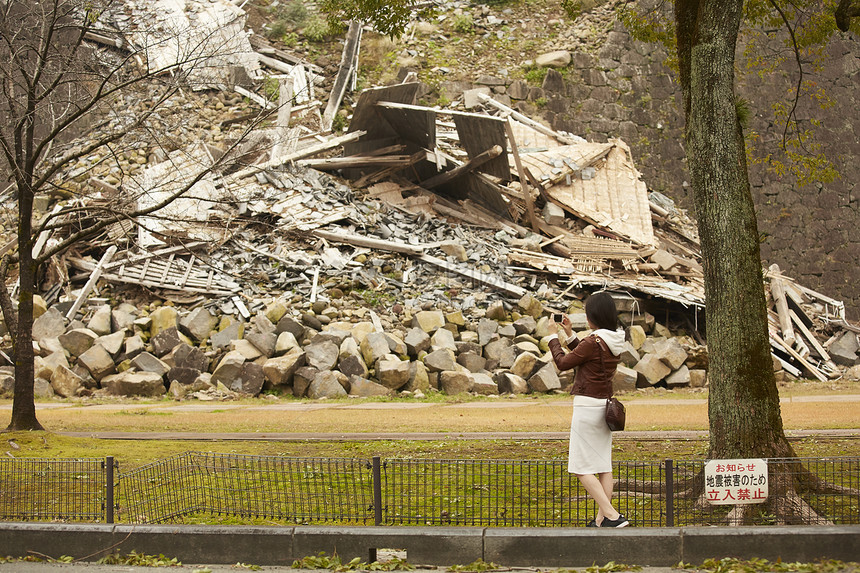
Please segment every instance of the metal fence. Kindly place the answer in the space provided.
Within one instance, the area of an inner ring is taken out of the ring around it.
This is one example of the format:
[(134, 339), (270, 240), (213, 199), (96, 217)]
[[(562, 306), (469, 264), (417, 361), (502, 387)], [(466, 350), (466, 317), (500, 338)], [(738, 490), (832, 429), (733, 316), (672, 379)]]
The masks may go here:
[(114, 463), (112, 458), (102, 459), (35, 459), (20, 458), (0, 461), (0, 519), (9, 520), (62, 521), (102, 521), (112, 514), (113, 501), (109, 497), (113, 491), (112, 487)]
[[(98, 521), (136, 523), (211, 521), (221, 518), (258, 519), (287, 524), (323, 523), (385, 525), (516, 526), (566, 527), (583, 525), (596, 515), (596, 507), (575, 477), (566, 472), (566, 461), (553, 461), (287, 458), (187, 452), (113, 477), (114, 460), (17, 459), (0, 461), (0, 520)], [(751, 506), (712, 505), (708, 503), (703, 461), (614, 462), (615, 506), (638, 527), (749, 524), (860, 524), (860, 458), (768, 459), (769, 503)]]

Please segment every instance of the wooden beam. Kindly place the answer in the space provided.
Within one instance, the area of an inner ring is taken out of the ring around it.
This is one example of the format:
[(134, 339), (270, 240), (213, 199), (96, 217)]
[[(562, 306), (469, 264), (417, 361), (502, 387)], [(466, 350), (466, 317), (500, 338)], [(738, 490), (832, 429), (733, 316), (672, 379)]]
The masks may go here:
[(786, 344), (793, 346), (796, 341), (796, 339), (792, 325), (788, 307), (783, 286), (781, 279), (775, 277), (770, 280), (770, 288), (775, 304), (779, 319), (779, 323), (783, 338)]
[(498, 277), (479, 272), (473, 270), (449, 263), (447, 261), (425, 254), (418, 257), (418, 259), (441, 268), (448, 271), (456, 273), (473, 280), (490, 286), (507, 294), (519, 298), (526, 294), (527, 289), (506, 282)]
[(329, 158), (302, 160), (296, 162), (297, 165), (325, 171), (351, 168), (370, 167), (378, 168), (399, 167), (405, 167), (414, 163), (412, 156), (406, 155), (370, 156), (354, 156), (334, 158)]
[(496, 145), (462, 164), (446, 172), (441, 173), (422, 182), (420, 182), (420, 186), (426, 189), (432, 189), (442, 185), (464, 174), (472, 171), (478, 167), (499, 156), (503, 150), (499, 145)]
[(66, 318), (71, 321), (74, 318), (100, 277), (104, 268), (110, 261), (117, 250), (117, 246), (111, 245), (104, 254), (101, 259), (92, 272), (89, 279), (83, 288), (80, 294), (72, 306), (67, 313)]
[(570, 145), (582, 142), (580, 141), (566, 137), (556, 132), (534, 120), (517, 112), (513, 109), (497, 101), (488, 95), (479, 92), (477, 95), (480, 101), (487, 103), (503, 112), (511, 118), (532, 128), (539, 132), (554, 138), (563, 143)]
[(314, 235), (333, 242), (351, 244), (351, 245), (402, 253), (414, 256), (421, 255), (424, 251), (424, 247), (410, 245), (393, 241), (388, 241), (371, 237), (346, 233), (341, 234), (318, 229), (313, 231)]
[(526, 208), (526, 213), (529, 219), (530, 225), (533, 231), (540, 234), (540, 228), (535, 214), (527, 176), (523, 168), (514, 134), (513, 128), (509, 120), (505, 125), (506, 130), (517, 170), (519, 179)]
[(821, 382), (827, 382), (828, 378), (818, 369), (804, 358), (782, 339), (778, 335), (771, 333), (770, 335), (773, 340), (778, 343), (780, 349), (785, 351), (804, 366), (808, 372)]
[(363, 131), (356, 131), (341, 136), (329, 139), (325, 142), (309, 146), (270, 160), (260, 164), (253, 165), (247, 168), (225, 178), (229, 181), (236, 181), (274, 167), (338, 147), (344, 143), (358, 140), (362, 136), (367, 133)]
[(360, 21), (352, 20), (350, 24), (346, 37), (338, 74), (336, 78), (325, 110), (322, 117), (322, 125), (324, 130), (330, 130), (332, 125), (334, 116), (337, 112), (356, 67), (362, 27)]

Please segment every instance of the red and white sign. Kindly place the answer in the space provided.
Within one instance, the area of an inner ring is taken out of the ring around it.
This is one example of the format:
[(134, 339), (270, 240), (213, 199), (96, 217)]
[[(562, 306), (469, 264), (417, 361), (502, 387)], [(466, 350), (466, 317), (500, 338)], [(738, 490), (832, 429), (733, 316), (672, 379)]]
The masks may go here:
[(705, 494), (708, 502), (717, 505), (740, 504), (751, 504), (764, 502), (768, 496), (768, 472), (766, 459), (739, 459), (737, 460), (710, 460), (705, 465)]

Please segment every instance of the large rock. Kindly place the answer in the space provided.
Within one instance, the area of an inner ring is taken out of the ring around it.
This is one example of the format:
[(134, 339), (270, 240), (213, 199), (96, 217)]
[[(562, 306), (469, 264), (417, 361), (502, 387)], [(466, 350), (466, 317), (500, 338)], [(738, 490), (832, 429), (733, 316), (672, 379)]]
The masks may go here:
[(499, 326), (497, 321), (485, 318), (480, 320), (477, 326), (478, 344), (484, 346), (500, 338), (497, 333)]
[(639, 353), (630, 341), (625, 341), (624, 347), (622, 351), (619, 355), (620, 363), (632, 369), (638, 363), (641, 357)]
[(644, 377), (648, 384), (653, 386), (662, 380), (671, 373), (670, 368), (654, 354), (646, 354), (636, 365), (634, 369)]
[(392, 390), (398, 390), (408, 382), (410, 375), (410, 367), (408, 361), (380, 360), (376, 366), (376, 377), (380, 384)]
[(111, 309), (110, 305), (101, 305), (95, 312), (87, 324), (87, 328), (91, 330), (100, 336), (108, 335), (112, 332)]
[(384, 333), (389, 346), (389, 351), (394, 354), (400, 357), (407, 357), (407, 347), (405, 343), (398, 335), (386, 332)]
[(572, 56), (570, 52), (566, 50), (557, 50), (551, 52), (540, 54), (535, 59), (535, 63), (538, 67), (547, 68), (565, 68), (572, 62)]
[(359, 376), (352, 376), (349, 378), (350, 382), (350, 386), (349, 395), (360, 397), (387, 396), (392, 394), (392, 390), (380, 384)]
[(163, 376), (170, 370), (170, 366), (155, 356), (147, 352), (144, 352), (139, 354), (131, 360), (131, 364), (137, 371), (150, 372)]
[(244, 339), (232, 340), (229, 346), (230, 351), (235, 351), (242, 354), (246, 361), (254, 361), (264, 356), (262, 352), (248, 340), (243, 338)]
[(507, 312), (502, 301), (492, 301), (488, 306), (485, 315), (487, 319), (499, 321), (505, 320), (507, 317)]
[(318, 373), (320, 371), (311, 367), (305, 366), (297, 369), (294, 374), (293, 379), (293, 395), (296, 397), (302, 397), (306, 395), (309, 387)]
[(34, 341), (38, 341), (48, 338), (57, 338), (66, 331), (66, 321), (63, 315), (55, 308), (51, 307), (34, 321), (32, 329), (32, 337)]
[(153, 350), (156, 356), (163, 356), (172, 350), (174, 347), (183, 342), (179, 332), (176, 326), (172, 326), (162, 330), (151, 339)]
[(389, 353), (389, 348), (388, 341), (384, 334), (380, 332), (370, 332), (360, 344), (360, 350), (363, 358), (366, 364), (371, 367), (380, 359)]
[(550, 392), (561, 388), (561, 383), (559, 379), (557, 371), (553, 363), (547, 363), (538, 368), (532, 376), (527, 379), (527, 383), (531, 391), (543, 393)]
[(629, 392), (635, 390), (638, 377), (637, 371), (622, 364), (619, 364), (613, 377), (612, 386), (614, 392)]
[(75, 397), (80, 389), (84, 387), (84, 383), (83, 379), (67, 367), (60, 365), (55, 370), (50, 380), (52, 388), (57, 395), (64, 398)]
[(160, 306), (150, 314), (151, 321), (150, 332), (152, 336), (154, 336), (170, 328), (174, 328), (178, 326), (178, 312), (174, 307), (166, 306)]
[(432, 352), (425, 356), (423, 362), (431, 372), (441, 372), (447, 370), (457, 370), (456, 360), (454, 354), (451, 350), (447, 350), (443, 349)]
[(216, 327), (218, 323), (218, 318), (211, 313), (207, 308), (201, 307), (197, 307), (187, 314), (179, 321), (179, 325), (182, 331), (195, 341), (200, 342), (205, 341)]
[(702, 369), (690, 369), (689, 373), (690, 375), (690, 386), (694, 388), (701, 388), (707, 386), (707, 371)]
[(290, 315), (285, 315), (280, 319), (276, 325), (276, 333), (289, 332), (301, 343), (304, 338), (306, 329), (304, 325)]
[(319, 371), (310, 384), (307, 391), (307, 396), (312, 399), (333, 398), (342, 397), (348, 394), (340, 382), (336, 373), (331, 371)]
[(299, 348), (299, 343), (293, 334), (285, 331), (278, 334), (277, 337), (274, 356), (280, 356), (287, 353), (290, 349)]
[(168, 385), (172, 387), (175, 382), (184, 386), (189, 386), (193, 384), (201, 374), (200, 370), (194, 368), (182, 367), (173, 367), (167, 373), (166, 378)]
[(477, 372), (479, 373), (471, 373), (472, 383), (470, 391), (480, 395), (496, 395), (499, 393), (498, 386), (489, 374)]
[(63, 333), (58, 336), (58, 340), (63, 347), (72, 356), (79, 356), (92, 347), (98, 337), (95, 332), (87, 328), (75, 328)]
[(339, 346), (330, 340), (323, 340), (322, 342), (310, 344), (305, 347), (306, 363), (310, 366), (322, 370), (333, 370), (337, 364), (339, 356)]
[(518, 306), (522, 313), (536, 319), (542, 315), (544, 311), (543, 304), (530, 293), (527, 293), (521, 297), (518, 302)]
[(111, 327), (114, 332), (127, 332), (132, 330), (135, 318), (134, 314), (122, 308), (118, 308), (111, 311)]
[(245, 362), (242, 366), (238, 379), (234, 380), (228, 387), (235, 392), (245, 394), (251, 396), (257, 396), (262, 389), (265, 379), (262, 366), (253, 362)]
[(426, 332), (420, 328), (414, 327), (408, 331), (404, 340), (409, 356), (416, 357), (421, 352), (429, 350), (430, 346), (430, 337), (427, 332)]
[(487, 359), (473, 352), (460, 352), (457, 357), (457, 363), (461, 365), (471, 372), (475, 373), (484, 371), (487, 361)]
[(509, 372), (501, 372), (496, 377), (499, 393), (522, 394), (528, 393), (529, 389), (527, 382), (523, 378)]
[(360, 355), (351, 354), (341, 355), (337, 367), (338, 370), (351, 379), (353, 376), (361, 378), (367, 378), (369, 371), (363, 359)]
[(242, 367), (246, 361), (244, 357), (239, 351), (230, 351), (223, 356), (212, 374), (211, 382), (216, 385), (220, 382), (225, 386), (232, 389), (234, 381), (241, 379)]
[(666, 377), (666, 383), (669, 388), (683, 387), (687, 387), (691, 385), (691, 378), (689, 369), (686, 365), (682, 365), (681, 367)]
[(515, 362), (517, 354), (511, 340), (506, 338), (503, 338), (496, 341), (491, 342), (484, 347), (484, 355), (488, 360), (488, 369), (491, 368), (489, 364), (494, 364), (493, 368), (497, 367), (502, 368), (510, 368)]
[(124, 359), (131, 359), (144, 351), (145, 345), (140, 335), (134, 335), (125, 339), (123, 351)]
[(286, 386), (292, 384), (293, 376), (298, 369), (304, 366), (306, 357), (304, 352), (298, 348), (294, 348), (282, 356), (269, 359), (263, 365), (263, 372), (267, 381), (274, 386)]
[(417, 327), (427, 333), (432, 333), (445, 326), (445, 318), (442, 311), (434, 310), (430, 310), (426, 311), (420, 311), (414, 314), (412, 327)]
[(633, 325), (627, 328), (627, 337), (630, 343), (635, 350), (639, 350), (644, 342), (646, 338), (646, 334), (644, 328), (640, 325)]
[(656, 355), (672, 370), (677, 370), (683, 365), (687, 358), (687, 353), (682, 347), (679, 341), (675, 338), (669, 338), (658, 345)]
[(538, 360), (537, 356), (529, 352), (525, 352), (518, 355), (510, 369), (512, 373), (527, 380), (532, 375)]
[(101, 345), (94, 345), (78, 357), (78, 364), (83, 366), (88, 370), (95, 380), (99, 381), (106, 376), (115, 373), (115, 365), (113, 359), (107, 351)]
[(105, 377), (101, 382), (102, 386), (108, 394), (118, 396), (136, 396), (153, 397), (165, 394), (166, 390), (165, 386), (161, 377), (154, 373), (148, 372), (139, 372), (127, 371), (122, 373)]
[(282, 300), (276, 300), (268, 305), (264, 312), (265, 316), (276, 326), (286, 313), (288, 309)]
[(49, 399), (55, 397), (55, 393), (49, 381), (42, 378), (34, 378), (34, 397), (37, 399)]
[(455, 341), (453, 333), (449, 330), (445, 328), (440, 328), (431, 336), (431, 347), (432, 351), (443, 350), (447, 350), (456, 351), (457, 347)]
[(120, 331), (110, 334), (104, 335), (95, 340), (95, 344), (101, 345), (112, 356), (117, 356), (122, 349), (125, 338), (125, 332)]
[(425, 393), (430, 390), (430, 385), (427, 367), (420, 361), (411, 361), (409, 364), (410, 377), (406, 384), (400, 389), (403, 391), (415, 392), (419, 391)]
[(310, 340), (309, 344), (316, 344), (327, 341), (331, 342), (339, 348), (343, 344), (346, 339), (351, 338), (350, 332), (346, 330), (336, 329), (329, 328), (329, 329), (318, 333)]
[(857, 353), (860, 348), (860, 344), (858, 344), (858, 335), (850, 331), (847, 331), (834, 341), (827, 350), (830, 355), (833, 362), (839, 365), (850, 367), (859, 363)]
[(36, 376), (41, 377), (47, 380), (51, 380), (55, 370), (61, 366), (68, 368), (70, 367), (69, 363), (64, 352), (54, 352), (44, 357), (36, 357), (34, 364), (36, 368)]
[(439, 375), (439, 383), (440, 391), (450, 395), (471, 392), (472, 384), (472, 379), (470, 373), (458, 371), (442, 371)]
[(183, 343), (174, 348), (169, 354), (164, 357), (166, 363), (168, 355), (171, 359), (173, 367), (184, 368), (191, 368), (203, 371), (207, 371), (209, 366), (209, 360), (203, 351), (199, 348)]
[(513, 326), (517, 334), (517, 335), (526, 334), (532, 335), (535, 331), (536, 325), (536, 321), (534, 317), (527, 315), (520, 318), (513, 322)]
[(217, 350), (228, 347), (234, 339), (235, 340), (240, 339), (244, 329), (242, 324), (234, 321), (219, 331), (215, 332), (210, 335), (210, 343), (212, 347)]

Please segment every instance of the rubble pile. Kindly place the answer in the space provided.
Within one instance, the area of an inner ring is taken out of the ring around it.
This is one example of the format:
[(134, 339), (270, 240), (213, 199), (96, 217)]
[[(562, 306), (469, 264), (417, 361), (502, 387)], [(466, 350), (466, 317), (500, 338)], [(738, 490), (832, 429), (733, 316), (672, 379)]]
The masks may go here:
[[(260, 395), (323, 398), (342, 396), (423, 395), (435, 391), (492, 395), (563, 391), (573, 381), (554, 367), (546, 345), (549, 312), (567, 312), (579, 337), (588, 334), (581, 302), (592, 292), (605, 289), (615, 297), (628, 340), (614, 384), (617, 392), (652, 387), (703, 387), (707, 385), (703, 277), (695, 223), (667, 197), (647, 189), (623, 140), (593, 143), (571, 134), (556, 133), (499, 102), (483, 86), (463, 93), (467, 111), (416, 106), (420, 84), (410, 81), (361, 92), (345, 135), (309, 129), (300, 120), (332, 121), (314, 105), (280, 107), (275, 125), (257, 126), (239, 147), (231, 147), (258, 107), (265, 110), (271, 103), (246, 90), (234, 94), (201, 90), (176, 96), (157, 120), (176, 123), (174, 150), (140, 147), (105, 159), (94, 154), (62, 174), (62, 186), (73, 198), (39, 197), (41, 211), (135, 197), (141, 206), (155, 204), (185, 182), (196, 181), (187, 194), (155, 216), (115, 224), (107, 233), (50, 262), (36, 309), (37, 395), (70, 398), (88, 396), (162, 396), (208, 400)], [(845, 320), (844, 304), (803, 287), (773, 267), (766, 272), (774, 366), (780, 377), (810, 377), (825, 382), (845, 376), (860, 378), (858, 328)], [(269, 51), (252, 65), (276, 66), (314, 83), (306, 63), (287, 69), (285, 54)], [(181, 120), (188, 107), (213, 109), (200, 124)], [(353, 72), (357, 38), (345, 47), (343, 78)], [(0, 394), (12, 392), (13, 367), (1, 365)], [(71, 233), (89, 222), (69, 219), (52, 232)], [(333, 91), (329, 108), (337, 109), (342, 93)], [(242, 161), (220, 162), (232, 154)], [(49, 232), (36, 246), (52, 240)]]

